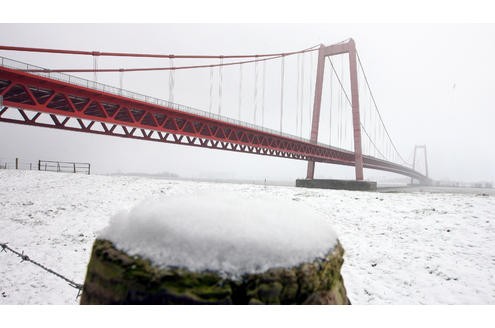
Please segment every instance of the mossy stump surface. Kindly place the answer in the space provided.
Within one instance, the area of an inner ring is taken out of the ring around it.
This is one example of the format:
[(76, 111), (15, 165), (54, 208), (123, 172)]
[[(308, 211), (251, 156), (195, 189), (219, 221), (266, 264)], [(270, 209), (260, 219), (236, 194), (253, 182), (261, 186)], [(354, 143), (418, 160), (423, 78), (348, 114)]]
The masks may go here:
[(110, 241), (97, 239), (94, 243), (81, 298), (81, 304), (226, 304), (349, 304), (340, 270), (343, 263), (344, 251), (339, 242), (325, 258), (290, 268), (274, 268), (261, 273), (245, 274), (238, 279), (225, 278), (214, 272), (192, 272), (183, 268), (170, 267), (166, 268), (156, 268), (149, 261), (136, 256), (130, 256), (116, 249)]

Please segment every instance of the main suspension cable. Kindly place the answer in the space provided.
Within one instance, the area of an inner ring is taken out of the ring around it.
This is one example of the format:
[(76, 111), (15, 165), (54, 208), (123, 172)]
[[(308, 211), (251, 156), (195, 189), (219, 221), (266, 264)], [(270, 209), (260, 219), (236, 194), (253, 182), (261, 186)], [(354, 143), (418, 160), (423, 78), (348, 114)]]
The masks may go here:
[[(255, 55), (248, 57), (251, 58), (253, 57), (257, 59), (251, 60), (223, 63), (224, 58), (239, 58), (234, 56), (210, 56), (207, 58), (217, 58), (222, 60), (219, 64), (192, 65), (176, 67), (161, 67), (139, 68), (124, 68), (123, 71), (126, 72), (149, 71), (174, 70), (195, 69), (222, 66), (228, 66), (240, 64), (245, 64), (260, 61), (272, 60), (291, 55), (317, 50), (316, 46), (299, 51), (286, 53), (274, 54), (270, 56), (264, 55), (257, 56)], [(21, 71), (33, 73), (77, 73), (98, 72), (107, 73), (120, 71), (120, 69), (109, 68), (111, 69), (26, 69)], [(197, 57), (178, 55), (168, 55), (164, 58), (195, 58)], [(2, 46), (0, 46), (0, 50), (2, 50)], [(246, 58), (242, 56), (240, 58)]]
[(380, 120), (389, 139), (395, 151), (399, 156), (403, 163), (407, 164), (407, 163), (403, 158), (396, 148), (395, 144), (393, 142), (385, 125), (383, 121), (382, 117), (375, 100), (374, 96), (372, 92), (365, 72), (359, 55), (357, 51), (356, 50), (357, 59), (365, 80), (367, 86), (372, 99), (374, 104)]
[(60, 49), (40, 48), (28, 47), (6, 46), (0, 45), (0, 50), (10, 51), (29, 52), (48, 53), (78, 55), (103, 56), (123, 57), (168, 58), (193, 59), (218, 59), (222, 58), (224, 59), (247, 58), (264, 57), (283, 56), (287, 56), (300, 53), (314, 51), (318, 50), (319, 44), (302, 50), (280, 53), (258, 54), (230, 55), (185, 55), (163, 54), (128, 53), (120, 52), (110, 52), (90, 51), (72, 50)]
[[(333, 63), (329, 57), (327, 57), (329, 61), (333, 71), (347, 100), (347, 101), (352, 108), (352, 103), (349, 98), (338, 75), (333, 64)], [(378, 148), (373, 140), (372, 140), (367, 131), (361, 122), (360, 123), (361, 127), (366, 135), (370, 140), (376, 150), (382, 157), (382, 158), (386, 159), (386, 158), (381, 152)]]
[(22, 69), (21, 71), (29, 73), (88, 73), (95, 72), (108, 73), (121, 71), (128, 72), (133, 72), (156, 71), (181, 70), (194, 69), (214, 67), (229, 66), (241, 64), (245, 64), (264, 61), (272, 60), (280, 58), (285, 56), (277, 56), (265, 58), (252, 60), (240, 61), (224, 63), (222, 62), (218, 64), (191, 65), (187, 66), (165, 67), (132, 68), (116, 69), (118, 68), (102, 69), (38, 69)]

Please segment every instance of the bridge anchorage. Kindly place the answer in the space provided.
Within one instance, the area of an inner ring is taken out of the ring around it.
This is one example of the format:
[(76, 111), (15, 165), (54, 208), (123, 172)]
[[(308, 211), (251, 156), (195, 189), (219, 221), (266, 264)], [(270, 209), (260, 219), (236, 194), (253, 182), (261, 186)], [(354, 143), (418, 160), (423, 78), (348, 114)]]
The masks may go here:
[[(349, 39), (335, 45), (314, 47), (298, 51), (273, 54), (214, 56), (116, 53), (0, 46), (0, 50), (15, 51), (44, 52), (58, 54), (91, 56), (93, 60), (93, 69), (47, 69), (5, 58), (0, 56), (0, 122), (151, 141), (301, 160), (308, 162), (306, 179), (296, 181), (297, 186), (370, 190), (376, 188), (376, 183), (363, 180), (363, 168), (367, 168), (392, 172), (410, 177), (423, 183), (430, 181), (427, 175), (418, 172), (403, 160), (392, 141), (377, 107), (353, 40)], [(175, 83), (174, 75), (184, 69), (191, 70), (210, 70), (210, 103), (208, 112), (171, 102)], [(123, 89), (123, 74), (128, 71), (155, 71), (169, 71), (169, 101), (134, 93)], [(339, 84), (331, 84), (331, 94), (334, 86), (340, 87), (341, 112), (332, 118), (332, 101), (328, 113), (330, 125), (328, 143), (322, 143), (319, 139), (319, 133), (326, 58), (331, 66), (330, 80), (335, 77)], [(270, 124), (265, 118), (265, 64), (280, 61), (280, 103), (279, 122)], [(171, 66), (154, 68), (128, 68), (112, 69), (98, 68), (94, 53), (100, 56), (115, 56), (169, 58)], [(303, 138), (304, 101), (304, 56), (318, 52), (315, 81), (310, 78), (310, 98), (314, 86), (314, 98), (308, 109), (312, 109), (309, 139)], [(229, 109), (222, 106), (222, 69), (239, 67), (239, 104), (235, 114), (229, 113)], [(351, 166), (355, 167), (356, 180), (344, 182), (335, 180), (316, 180), (314, 176), (316, 162)], [(291, 72), (284, 69), (289, 58), (298, 55), (298, 81), (297, 92), (299, 108), (284, 107), (284, 103), (288, 103), (284, 80)], [(252, 121), (241, 120), (243, 93), (243, 68), (254, 64), (253, 113), (245, 116), (252, 117)], [(118, 73), (120, 80), (120, 88), (64, 74), (68, 72), (93, 72), (96, 80), (96, 73)], [(341, 142), (345, 125), (342, 121), (345, 98), (350, 105), (352, 117), (352, 149), (346, 149)], [(345, 88), (345, 77), (343, 73), (339, 75), (330, 57), (347, 55), (349, 65), (350, 99)], [(359, 71), (363, 75), (368, 91), (370, 110), (361, 111), (358, 78)], [(218, 113), (213, 113), (213, 68), (218, 68)], [(221, 62), (196, 65), (173, 66), (178, 60), (199, 59)], [(291, 131), (284, 122), (294, 117), (296, 121), (296, 129)], [(331, 124), (337, 125), (339, 145), (332, 144), (332, 137), (336, 134)], [(262, 70), (262, 90), (258, 81)], [(363, 146), (368, 147), (363, 155)], [(262, 69), (258, 65), (259, 61), (263, 64)], [(301, 136), (296, 136), (298, 128)], [(366, 138), (362, 141), (362, 131)]]

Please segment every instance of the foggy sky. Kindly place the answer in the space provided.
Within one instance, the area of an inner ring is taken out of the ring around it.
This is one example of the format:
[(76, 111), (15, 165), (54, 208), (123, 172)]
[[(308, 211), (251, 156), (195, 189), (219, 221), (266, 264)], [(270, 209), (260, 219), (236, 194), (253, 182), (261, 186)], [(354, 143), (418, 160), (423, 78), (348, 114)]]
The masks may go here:
[[(493, 106), (495, 95), (495, 54), (494, 25), (368, 25), (364, 24), (344, 25), (274, 24), (252, 25), (205, 24), (119, 25), (69, 25), (1, 24), (0, 45), (10, 45), (69, 49), (176, 54), (220, 54), (261, 53), (298, 50), (322, 43), (329, 45), (350, 37), (354, 39), (383, 118), (398, 149), (406, 160), (411, 160), (414, 145), (426, 144), (428, 149), (429, 173), (432, 178), (468, 181), (488, 180), (495, 181), (495, 111)], [(171, 172), (186, 177), (206, 177), (291, 180), (305, 176), (307, 162), (111, 137), (0, 123), (0, 158), (48, 159), (90, 162), (96, 173), (127, 172)], [(205, 70), (199, 77), (180, 72), (176, 74), (175, 102), (195, 107), (204, 106), (208, 95), (209, 71)], [(126, 89), (165, 99), (168, 99), (168, 72), (153, 73), (132, 73), (123, 75)], [(82, 67), (91, 68), (92, 57), (68, 56), (0, 51), (2, 56), (50, 68)], [(99, 67), (139, 67), (168, 66), (168, 60), (100, 58)], [(353, 178), (354, 168), (316, 163), (316, 177), (339, 178)], [(225, 110), (237, 111), (237, 84), (230, 83), (224, 90), (233, 99), (226, 99)], [(274, 88), (267, 97), (267, 111), (277, 112), (279, 97)], [(100, 74), (97, 81), (118, 86), (118, 74)], [(398, 176), (365, 169), (365, 179), (379, 179)], [(266, 81), (280, 79), (273, 68)], [(81, 76), (91, 79), (93, 74)]]

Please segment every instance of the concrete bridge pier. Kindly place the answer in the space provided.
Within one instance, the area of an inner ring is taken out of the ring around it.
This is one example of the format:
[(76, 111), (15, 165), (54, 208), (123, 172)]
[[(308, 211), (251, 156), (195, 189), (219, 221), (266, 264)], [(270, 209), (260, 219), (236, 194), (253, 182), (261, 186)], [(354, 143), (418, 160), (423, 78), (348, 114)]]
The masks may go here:
[(327, 179), (296, 179), (296, 187), (312, 188), (327, 189), (346, 190), (367, 191), (377, 191), (377, 183), (372, 181), (356, 180), (349, 180)]

